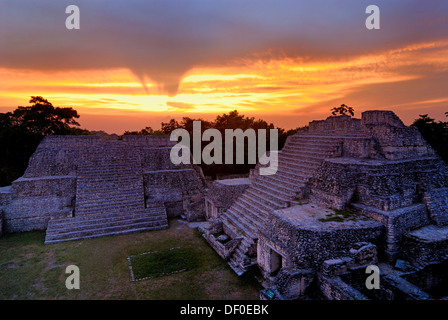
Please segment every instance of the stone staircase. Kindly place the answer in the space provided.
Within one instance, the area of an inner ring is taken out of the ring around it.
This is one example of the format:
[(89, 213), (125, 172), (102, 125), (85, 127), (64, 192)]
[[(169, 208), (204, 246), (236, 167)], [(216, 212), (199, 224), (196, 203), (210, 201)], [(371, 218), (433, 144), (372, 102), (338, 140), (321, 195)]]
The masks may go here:
[(45, 244), (57, 243), (60, 242), (109, 236), (166, 229), (168, 225), (165, 209), (162, 203), (160, 206), (151, 208), (144, 208), (137, 212), (124, 214), (115, 212), (107, 214), (93, 214), (82, 216), (77, 216), (70, 218), (55, 218), (50, 220), (48, 226), (45, 240)]
[(137, 149), (124, 146), (119, 142), (108, 142), (99, 148), (89, 149), (84, 160), (78, 167), (78, 178), (77, 182), (75, 216), (83, 215), (95, 213), (107, 213), (111, 211), (122, 210), (130, 212), (144, 208), (144, 194), (143, 179), (140, 155)]
[(255, 254), (259, 231), (263, 229), (270, 211), (284, 208), (297, 201), (307, 197), (307, 184), (314, 172), (321, 164), (324, 159), (335, 156), (342, 143), (341, 137), (321, 136), (301, 133), (291, 137), (288, 142), (278, 156), (278, 171), (272, 175), (258, 175), (252, 184), (234, 203), (220, 218), (224, 224), (243, 239), (230, 257), (229, 264), (238, 275), (243, 274), (252, 265), (256, 264)]
[(78, 164), (77, 175), (77, 184), (74, 217), (64, 218), (54, 218), (49, 221), (45, 243), (51, 243), (104, 236), (162, 229), (168, 227), (166, 212), (163, 204), (155, 204), (150, 208), (145, 208), (144, 190), (141, 160), (139, 151), (119, 141), (105, 142), (98, 146), (87, 148), (82, 156), (82, 161)]

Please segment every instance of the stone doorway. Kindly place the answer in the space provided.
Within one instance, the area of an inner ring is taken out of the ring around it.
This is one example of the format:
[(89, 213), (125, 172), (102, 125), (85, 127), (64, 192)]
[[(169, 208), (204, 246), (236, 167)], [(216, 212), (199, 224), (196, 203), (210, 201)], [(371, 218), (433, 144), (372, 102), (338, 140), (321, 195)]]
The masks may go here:
[(282, 267), (283, 261), (283, 257), (279, 253), (272, 249), (270, 249), (269, 256), (269, 263), (270, 275), (272, 276), (276, 276), (279, 271)]

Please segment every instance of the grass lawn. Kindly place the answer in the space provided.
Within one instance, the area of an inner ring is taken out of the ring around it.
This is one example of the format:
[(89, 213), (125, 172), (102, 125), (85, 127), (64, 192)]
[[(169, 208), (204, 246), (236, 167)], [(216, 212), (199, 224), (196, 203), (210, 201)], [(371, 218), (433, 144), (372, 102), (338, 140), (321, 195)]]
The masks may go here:
[[(68, 242), (48, 245), (44, 245), (45, 232), (31, 232), (3, 236), (0, 240), (0, 299), (167, 299), (239, 299), (258, 299), (261, 287), (251, 275), (238, 277), (227, 265), (208, 245), (197, 230), (173, 219), (168, 230)], [(136, 260), (135, 264), (143, 275), (154, 275), (150, 279), (132, 282), (127, 257), (144, 257), (146, 252), (157, 252), (150, 260), (146, 259)], [(65, 273), (65, 267), (74, 264), (80, 268), (80, 290), (68, 290), (65, 286), (65, 280), (69, 275)], [(163, 270), (176, 271), (184, 267), (186, 271), (162, 275)]]

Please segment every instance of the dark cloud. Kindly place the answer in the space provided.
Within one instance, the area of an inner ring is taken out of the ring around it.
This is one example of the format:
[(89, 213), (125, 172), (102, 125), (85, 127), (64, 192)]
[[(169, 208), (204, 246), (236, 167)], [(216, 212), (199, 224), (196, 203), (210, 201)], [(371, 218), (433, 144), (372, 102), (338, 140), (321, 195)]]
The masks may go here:
[[(365, 9), (371, 1), (359, 0), (336, 1), (332, 0), (298, 1), (294, 0), (275, 1), (271, 0), (170, 0), (158, 1), (116, 0), (112, 1), (100, 0), (93, 1), (81, 0), (22, 0), (12, 1), (0, 0), (0, 67), (46, 70), (67, 70), (109, 68), (129, 68), (143, 84), (147, 79), (157, 82), (162, 90), (172, 95), (176, 93), (182, 76), (195, 66), (224, 65), (230, 60), (249, 57), (258, 52), (266, 52), (265, 59), (280, 56), (302, 57), (306, 59), (335, 59), (393, 48), (421, 41), (432, 41), (446, 37), (448, 28), (448, 2), (444, 0), (426, 2), (414, 0), (404, 1), (375, 1), (381, 10), (381, 30), (369, 31), (364, 27)], [(78, 5), (81, 12), (81, 30), (67, 30), (65, 26), (65, 7), (72, 4)]]

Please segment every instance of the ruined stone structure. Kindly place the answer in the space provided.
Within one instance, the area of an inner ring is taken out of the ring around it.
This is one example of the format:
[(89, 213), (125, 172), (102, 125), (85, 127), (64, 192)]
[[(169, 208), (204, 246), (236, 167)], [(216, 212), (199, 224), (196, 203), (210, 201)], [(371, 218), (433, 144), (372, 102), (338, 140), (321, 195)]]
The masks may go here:
[[(46, 243), (89, 238), (101, 236), (162, 229), (168, 227), (167, 217), (186, 214), (188, 219), (193, 219), (204, 214), (196, 204), (202, 197), (205, 181), (201, 170), (195, 165), (172, 165), (169, 156), (173, 144), (168, 137), (146, 136), (123, 136), (123, 140), (104, 140), (97, 136), (49, 136), (43, 140), (31, 158), (27, 169), (23, 176), (12, 183), (10, 187), (0, 188), (0, 210), (3, 214), (4, 232), (16, 232), (32, 230), (46, 230)], [(194, 212), (195, 216), (189, 216), (189, 212)]]
[[(278, 156), (278, 171), (272, 175), (259, 175), (255, 169), (252, 183), (225, 211), (211, 218), (209, 226), (203, 229), (205, 239), (229, 264), (239, 276), (256, 265), (264, 277), (265, 289), (260, 297), (268, 299), (295, 299), (315, 297), (326, 299), (417, 299), (440, 298), (448, 296), (448, 290), (439, 290), (448, 285), (448, 202), (448, 168), (424, 140), (416, 128), (405, 126), (392, 111), (365, 111), (360, 119), (343, 116), (333, 116), (321, 121), (314, 121), (305, 129), (290, 137)], [(377, 265), (381, 272), (381, 290), (368, 290), (365, 285), (366, 269), (370, 265)]]
[[(308, 127), (289, 137), (283, 149), (278, 152), (278, 169), (270, 175), (260, 175), (259, 163), (248, 178), (214, 181), (207, 190), (202, 172), (197, 165), (173, 165), (169, 156), (174, 143), (167, 137), (143, 136), (124, 136), (122, 140), (105, 140), (97, 136), (51, 136), (44, 139), (31, 158), (25, 174), (11, 185), (0, 189), (0, 233), (33, 230), (46, 230), (46, 243), (168, 228), (167, 217), (181, 216), (190, 221), (206, 218), (209, 224), (201, 228), (205, 239), (239, 276), (251, 269), (262, 271), (264, 289), (259, 296), (264, 299), (448, 299), (448, 167), (424, 140), (416, 128), (405, 126), (392, 111), (365, 111), (360, 119), (343, 116), (333, 116), (321, 121), (312, 121)], [(366, 288), (366, 267), (376, 266), (380, 272), (381, 289)]]
[(205, 197), (205, 203), (206, 219), (211, 220), (218, 218), (225, 211), (230, 207), (233, 203), (250, 185), (251, 181), (247, 178), (237, 178), (233, 179), (215, 180), (209, 188)]

